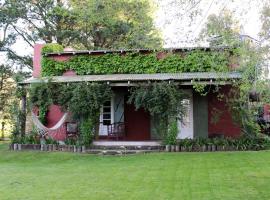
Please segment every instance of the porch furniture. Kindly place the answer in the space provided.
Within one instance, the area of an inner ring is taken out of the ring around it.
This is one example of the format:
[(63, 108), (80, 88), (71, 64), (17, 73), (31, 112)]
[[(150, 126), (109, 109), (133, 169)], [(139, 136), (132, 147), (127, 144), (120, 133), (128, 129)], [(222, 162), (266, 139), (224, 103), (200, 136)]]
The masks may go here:
[(72, 138), (76, 139), (78, 136), (78, 123), (76, 122), (66, 122), (66, 130), (67, 136), (68, 138)]
[(113, 139), (117, 140), (122, 139), (125, 137), (125, 124), (122, 122), (116, 122), (118, 123), (114, 123), (107, 126), (108, 130), (108, 139)]

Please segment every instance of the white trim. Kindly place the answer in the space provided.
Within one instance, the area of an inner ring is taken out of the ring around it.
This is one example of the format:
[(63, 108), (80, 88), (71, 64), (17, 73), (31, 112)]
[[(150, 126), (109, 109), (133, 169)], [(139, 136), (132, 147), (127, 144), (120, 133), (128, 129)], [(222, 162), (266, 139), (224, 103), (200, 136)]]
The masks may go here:
[(111, 100), (111, 123), (114, 123), (115, 122), (114, 117), (114, 111), (115, 113), (114, 108), (114, 102), (115, 100), (114, 95), (112, 95)]
[[(107, 125), (103, 125), (103, 107), (102, 105), (100, 112), (100, 118), (99, 133), (100, 136), (104, 136), (108, 135)], [(111, 118), (111, 123), (114, 123), (114, 97), (113, 95), (110, 101), (111, 105), (110, 107), (111, 111), (110, 110)]]

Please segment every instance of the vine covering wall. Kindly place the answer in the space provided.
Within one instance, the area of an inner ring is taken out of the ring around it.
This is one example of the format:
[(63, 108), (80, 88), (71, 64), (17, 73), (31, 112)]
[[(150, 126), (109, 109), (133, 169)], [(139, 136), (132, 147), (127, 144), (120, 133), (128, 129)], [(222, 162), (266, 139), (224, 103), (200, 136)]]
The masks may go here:
[(149, 73), (165, 73), (188, 72), (223, 72), (228, 71), (230, 53), (226, 50), (222, 51), (209, 51), (196, 50), (187, 52), (185, 56), (172, 53), (167, 53), (166, 58), (158, 59), (156, 53), (143, 54), (137, 53), (127, 53), (123, 55), (115, 53), (98, 56), (80, 55), (74, 56), (67, 61), (57, 61), (52, 58), (44, 56), (42, 60), (42, 76), (52, 76), (61, 75), (68, 70), (74, 70), (79, 75), (104, 74), (129, 74), (134, 73), (138, 74)]

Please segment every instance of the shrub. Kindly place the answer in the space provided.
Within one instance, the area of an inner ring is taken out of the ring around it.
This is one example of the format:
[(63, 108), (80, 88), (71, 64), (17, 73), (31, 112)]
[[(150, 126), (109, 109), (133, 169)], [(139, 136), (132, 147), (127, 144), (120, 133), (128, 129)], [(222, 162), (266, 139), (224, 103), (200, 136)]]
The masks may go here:
[(79, 126), (80, 132), (80, 140), (79, 140), (81, 145), (83, 145), (87, 146), (91, 145), (92, 141), (93, 141), (94, 135), (95, 130), (94, 129), (95, 125), (90, 118), (83, 120), (80, 124), (80, 128)]
[(178, 129), (177, 122), (176, 120), (172, 122), (169, 126), (169, 128), (166, 140), (166, 144), (172, 145), (176, 145), (177, 141)]
[(64, 50), (63, 46), (59, 44), (55, 43), (52, 43), (44, 45), (42, 49), (42, 53), (43, 55), (48, 53), (63, 52)]

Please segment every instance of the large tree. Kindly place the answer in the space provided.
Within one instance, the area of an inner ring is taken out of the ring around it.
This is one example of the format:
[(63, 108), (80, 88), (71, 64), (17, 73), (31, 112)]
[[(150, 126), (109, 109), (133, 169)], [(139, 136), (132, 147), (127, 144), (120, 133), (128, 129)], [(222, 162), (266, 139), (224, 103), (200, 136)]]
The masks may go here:
[(87, 0), (78, 2), (73, 0), (72, 4), (75, 13), (79, 15), (78, 25), (81, 32), (79, 44), (80, 43), (86, 48), (156, 48), (161, 47), (161, 42), (158, 36), (158, 33), (155, 28), (153, 23), (153, 19), (151, 15), (152, 11), (152, 8), (148, 0), (106, 0)]
[(206, 39), (208, 40), (211, 46), (221, 45), (225, 46), (229, 46), (233, 45), (240, 39), (239, 36), (240, 27), (232, 14), (229, 10), (224, 10), (226, 11), (223, 11), (218, 14), (212, 14), (208, 16), (207, 21), (205, 25), (200, 34), (201, 38)]
[(161, 46), (161, 41), (153, 24), (153, 20), (151, 16), (152, 8), (147, 0), (88, 0), (76, 1), (72, 0), (68, 1), (64, 0), (41, 0), (37, 1), (29, 0), (5, 0), (0, 3), (0, 29), (2, 37), (0, 41), (0, 51), (7, 53), (9, 57), (13, 60), (19, 61), (19, 64), (28, 66), (30, 69), (32, 66), (30, 56), (23, 57), (18, 55), (12, 50), (11, 45), (15, 43), (18, 38), (22, 39), (25, 42), (31, 47), (38, 41), (42, 41), (47, 43), (56, 42), (65, 46), (71, 45), (77, 47), (86, 49), (113, 48), (157, 48)]

